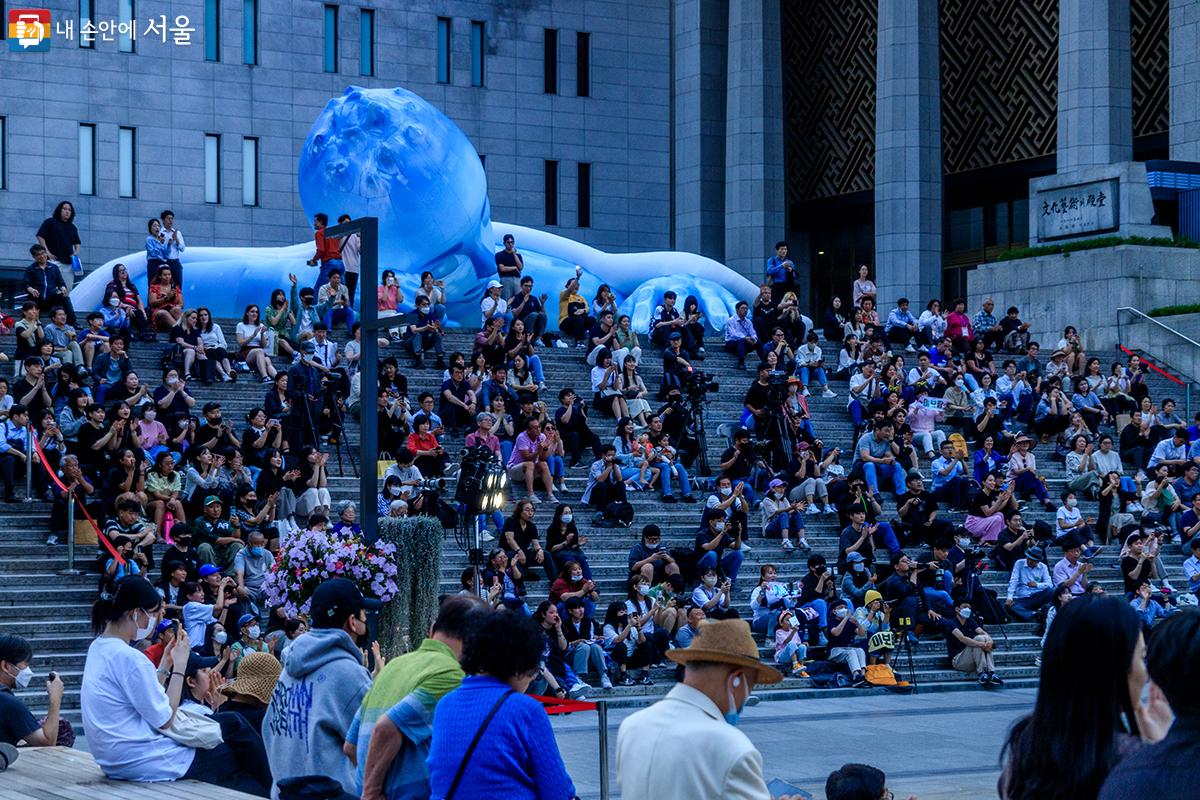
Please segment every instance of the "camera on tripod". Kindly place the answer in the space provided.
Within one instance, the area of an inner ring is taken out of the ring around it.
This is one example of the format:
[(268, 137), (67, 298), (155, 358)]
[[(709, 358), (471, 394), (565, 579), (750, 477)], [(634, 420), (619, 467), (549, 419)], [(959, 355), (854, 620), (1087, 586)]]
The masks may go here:
[(682, 384), (683, 391), (689, 398), (695, 400), (704, 398), (710, 392), (719, 392), (719, 384), (713, 374), (697, 370), (693, 370), (685, 374)]
[(444, 478), (438, 477), (431, 477), (429, 478), (423, 478), (415, 485), (416, 491), (427, 492), (441, 492), (445, 490), (446, 486), (446, 482)]
[(768, 373), (768, 388), (767, 393), (769, 405), (768, 410), (774, 412), (787, 400), (788, 392), (788, 382), (790, 375), (786, 371), (778, 370), (774, 370)]

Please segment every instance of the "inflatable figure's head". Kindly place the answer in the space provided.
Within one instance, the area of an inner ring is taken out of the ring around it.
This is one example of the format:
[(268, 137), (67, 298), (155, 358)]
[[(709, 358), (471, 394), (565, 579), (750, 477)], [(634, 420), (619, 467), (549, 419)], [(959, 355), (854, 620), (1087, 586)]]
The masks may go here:
[(406, 89), (368, 89), (350, 87), (339, 97), (330, 100), (313, 125), (302, 149), (298, 171), (300, 197), (308, 216), (324, 211), (333, 223), (340, 214), (378, 216), (380, 237), (379, 266), (403, 274), (418, 274), (425, 269), (460, 284), (477, 284), (466, 273), (478, 278), (495, 273), (486, 177), (477, 152), (462, 131), (436, 107)]

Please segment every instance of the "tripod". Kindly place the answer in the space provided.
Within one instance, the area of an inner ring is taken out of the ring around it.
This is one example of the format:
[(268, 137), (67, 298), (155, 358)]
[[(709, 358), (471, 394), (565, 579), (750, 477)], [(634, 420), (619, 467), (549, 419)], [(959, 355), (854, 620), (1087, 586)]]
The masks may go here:
[(905, 616), (895, 618), (894, 623), (896, 634), (900, 639), (899, 648), (903, 650), (907, 664), (909, 679), (913, 694), (917, 694), (918, 684), (916, 676), (912, 642), (910, 640), (910, 635), (913, 630), (913, 618)]
[(766, 460), (773, 470), (782, 470), (787, 466), (793, 449), (793, 442), (780, 410), (773, 408), (768, 408), (765, 432), (760, 438), (765, 439), (768, 445), (765, 455)]
[(689, 402), (689, 410), (692, 420), (692, 432), (697, 445), (699, 470), (699, 474), (705, 477), (710, 477), (712, 473), (707, 456), (707, 446), (704, 422), (704, 399), (692, 397)]
[(341, 405), (342, 398), (339, 392), (326, 397), (326, 406), (330, 410), (331, 426), (331, 432), (327, 442), (333, 444), (337, 460), (340, 477), (345, 477), (343, 454), (352, 467), (353, 477), (358, 478), (359, 474), (357, 461), (350, 453), (349, 446), (346, 442), (344, 424), (345, 412)]

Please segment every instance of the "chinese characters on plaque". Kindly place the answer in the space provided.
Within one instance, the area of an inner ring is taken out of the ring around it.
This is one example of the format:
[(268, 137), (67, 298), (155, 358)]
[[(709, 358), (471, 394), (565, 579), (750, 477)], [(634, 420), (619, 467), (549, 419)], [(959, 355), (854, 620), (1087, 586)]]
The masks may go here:
[(1095, 182), (1058, 187), (1037, 192), (1035, 209), (1038, 221), (1038, 240), (1043, 241), (1114, 231), (1119, 227), (1118, 205), (1119, 181), (1114, 178)]

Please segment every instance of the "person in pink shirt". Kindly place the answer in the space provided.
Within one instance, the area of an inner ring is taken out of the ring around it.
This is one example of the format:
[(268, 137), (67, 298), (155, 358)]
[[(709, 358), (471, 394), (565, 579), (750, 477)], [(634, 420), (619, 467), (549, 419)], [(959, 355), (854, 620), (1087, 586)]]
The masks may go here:
[(527, 497), (534, 502), (540, 502), (534, 492), (534, 484), (535, 476), (540, 477), (547, 492), (548, 501), (554, 503), (559, 502), (554, 495), (554, 487), (547, 460), (551, 444), (547, 437), (540, 431), (540, 422), (535, 416), (527, 421), (527, 429), (517, 436), (507, 467), (509, 479), (515, 483), (523, 482), (527, 490)]
[(168, 434), (164, 425), (156, 419), (157, 412), (152, 403), (142, 407), (137, 423), (137, 436), (148, 459), (152, 462), (158, 453), (167, 449)]
[(927, 405), (929, 394), (928, 389), (920, 385), (916, 390), (914, 402), (909, 407), (907, 421), (913, 432), (914, 443), (922, 448), (927, 460), (933, 460), (940, 449), (941, 444), (946, 438), (946, 433), (935, 426), (946, 418), (944, 413)]
[(969, 349), (970, 341), (973, 337), (971, 320), (966, 313), (966, 301), (960, 298), (953, 301), (953, 309), (947, 316), (946, 336), (949, 336), (954, 344), (954, 351), (965, 354)]

